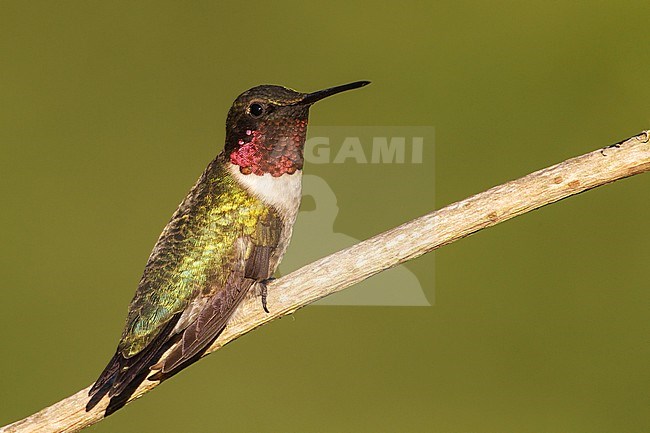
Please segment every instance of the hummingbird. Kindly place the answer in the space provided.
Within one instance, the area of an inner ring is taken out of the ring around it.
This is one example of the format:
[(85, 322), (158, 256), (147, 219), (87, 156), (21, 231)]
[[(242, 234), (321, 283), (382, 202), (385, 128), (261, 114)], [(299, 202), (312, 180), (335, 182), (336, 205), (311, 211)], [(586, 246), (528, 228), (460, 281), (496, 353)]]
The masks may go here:
[(237, 307), (249, 292), (261, 297), (264, 310), (268, 312), (266, 301), (266, 282), (271, 279), (289, 243), (301, 200), (301, 179), (309, 110), (315, 102), (332, 95), (367, 85), (370, 81), (358, 81), (310, 93), (302, 93), (278, 85), (262, 85), (249, 89), (236, 98), (227, 115), (224, 149), (210, 163), (165, 226), (150, 255), (129, 308), (125, 326), (115, 354), (89, 391), (88, 411), (107, 394), (111, 398), (118, 398), (153, 372), (160, 377), (174, 372), (198, 359), (223, 330)]

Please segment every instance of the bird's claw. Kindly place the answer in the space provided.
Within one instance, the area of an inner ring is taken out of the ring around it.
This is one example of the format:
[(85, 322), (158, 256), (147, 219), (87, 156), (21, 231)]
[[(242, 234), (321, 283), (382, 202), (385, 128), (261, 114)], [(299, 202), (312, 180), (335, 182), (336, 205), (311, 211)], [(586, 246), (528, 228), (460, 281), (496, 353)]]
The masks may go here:
[(270, 313), (270, 312), (267, 307), (267, 295), (268, 291), (267, 288), (267, 284), (271, 281), (275, 280), (275, 277), (271, 277), (264, 280), (259, 281), (258, 283), (260, 287), (260, 293), (261, 297), (262, 305), (263, 308), (266, 313)]

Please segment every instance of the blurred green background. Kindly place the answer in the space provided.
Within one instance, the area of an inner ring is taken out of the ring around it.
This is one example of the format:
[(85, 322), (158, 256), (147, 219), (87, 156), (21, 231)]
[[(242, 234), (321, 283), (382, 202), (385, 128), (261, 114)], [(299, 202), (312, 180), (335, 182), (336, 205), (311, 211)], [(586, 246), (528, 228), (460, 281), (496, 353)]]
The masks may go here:
[[(373, 85), (322, 103), (312, 110), (312, 125), (434, 125), (437, 144), (425, 149), (423, 166), (307, 165), (306, 172), (326, 178), (339, 199), (336, 231), (361, 239), (492, 186), (650, 128), (648, 1), (535, 2), (457, 1), (378, 3), (338, 1), (314, 5), (303, 2), (50, 2), (0, 1), (0, 224), (1, 293), (0, 425), (24, 417), (92, 383), (113, 353), (130, 300), (154, 241), (176, 206), (223, 142), (225, 113), (238, 93), (260, 83), (276, 83), (307, 91), (358, 79), (372, 79)], [(645, 174), (574, 197), (469, 237), (407, 264), (435, 306), (422, 308), (376, 307), (309, 307), (243, 337), (92, 428), (96, 432), (385, 432), (408, 431), (480, 432), (642, 432), (650, 427), (650, 291), (648, 286), (650, 175)]]

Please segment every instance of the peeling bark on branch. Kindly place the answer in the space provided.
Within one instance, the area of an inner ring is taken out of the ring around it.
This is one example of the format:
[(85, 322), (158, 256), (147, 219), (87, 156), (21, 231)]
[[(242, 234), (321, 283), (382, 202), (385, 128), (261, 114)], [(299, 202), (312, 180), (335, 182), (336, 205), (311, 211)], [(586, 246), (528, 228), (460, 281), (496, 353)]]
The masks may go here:
[[(256, 299), (245, 299), (224, 331), (207, 351), (206, 355), (244, 334), (272, 320), (290, 313), (318, 299), (346, 288), (384, 270), (414, 258), (480, 230), (562, 199), (611, 182), (650, 170), (650, 130), (616, 144), (563, 162), (493, 188), (416, 219), (310, 264), (268, 285), (268, 304), (272, 314), (265, 314)], [(104, 399), (90, 412), (85, 411), (89, 387), (35, 414), (0, 429), (0, 433), (19, 432), (76, 432), (103, 419), (108, 400)], [(145, 380), (129, 400), (138, 398), (159, 384)]]

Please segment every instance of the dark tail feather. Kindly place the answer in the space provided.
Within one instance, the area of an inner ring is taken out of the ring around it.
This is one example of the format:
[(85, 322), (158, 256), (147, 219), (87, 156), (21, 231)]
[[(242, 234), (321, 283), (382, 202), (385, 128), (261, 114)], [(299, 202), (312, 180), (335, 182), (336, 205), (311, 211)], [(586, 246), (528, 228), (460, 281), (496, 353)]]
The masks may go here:
[(110, 382), (111, 384), (114, 377), (120, 367), (120, 358), (122, 358), (121, 354), (118, 351), (111, 359), (103, 371), (100, 376), (90, 389), (89, 394), (91, 396), (95, 394), (102, 388)]
[(156, 362), (157, 360), (168, 347), (165, 343), (169, 341), (171, 332), (178, 318), (176, 318), (167, 324), (155, 339), (142, 351), (130, 358), (125, 358), (120, 354), (121, 359), (120, 363), (121, 367), (116, 373), (111, 387), (108, 393), (109, 397), (113, 397), (122, 393), (136, 377), (144, 371), (149, 372), (149, 366)]
[(122, 355), (118, 351), (111, 359), (99, 377), (89, 391), (88, 395), (91, 397), (86, 406), (86, 411), (91, 410), (103, 397), (110, 389), (113, 383), (114, 378), (120, 368)]
[(173, 343), (176, 339), (171, 336), (171, 332), (179, 319), (181, 315), (177, 314), (165, 325), (151, 343), (145, 347), (142, 351), (131, 357), (127, 358), (118, 350), (89, 391), (90, 400), (86, 406), (86, 411), (91, 410), (107, 393), (110, 398), (117, 397), (127, 389), (135, 379), (144, 380), (149, 370), (149, 366), (155, 363), (160, 356), (169, 348), (169, 343)]

